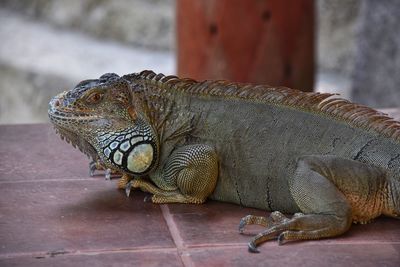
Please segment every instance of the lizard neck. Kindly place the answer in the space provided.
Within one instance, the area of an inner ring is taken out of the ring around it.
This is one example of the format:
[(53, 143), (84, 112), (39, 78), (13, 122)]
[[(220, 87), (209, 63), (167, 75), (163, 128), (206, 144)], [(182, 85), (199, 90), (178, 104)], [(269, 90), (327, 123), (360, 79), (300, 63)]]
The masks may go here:
[(159, 153), (159, 161), (161, 166), (174, 148), (185, 143), (188, 136), (194, 128), (195, 115), (189, 110), (190, 103), (190, 99), (181, 94), (172, 88), (153, 83), (134, 74), (133, 76), (124, 76), (125, 79), (131, 82), (132, 101), (133, 105), (130, 111), (131, 117), (134, 117), (136, 113), (142, 114), (153, 128), (158, 138), (160, 146)]

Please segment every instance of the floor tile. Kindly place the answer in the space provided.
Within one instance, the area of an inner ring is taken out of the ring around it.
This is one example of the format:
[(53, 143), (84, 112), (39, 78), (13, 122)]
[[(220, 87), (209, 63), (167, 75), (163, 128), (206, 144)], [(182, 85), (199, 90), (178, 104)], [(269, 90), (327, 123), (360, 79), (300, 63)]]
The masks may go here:
[(82, 153), (66, 142), (62, 141), (53, 128), (48, 124), (37, 124), (33, 125), (2, 125), (0, 128), (0, 181), (14, 181), (27, 180), (50, 179), (89, 179), (89, 172), (88, 165), (90, 160)]
[(7, 183), (0, 184), (0, 255), (19, 252), (32, 253), (47, 251), (64, 251), (110, 249), (175, 247), (159, 206), (151, 203), (143, 203), (145, 194), (141, 192), (134, 192), (130, 198), (126, 197), (123, 191), (116, 189), (116, 182), (102, 180), (96, 181), (75, 181), (45, 182)]
[[(182, 204), (172, 205), (168, 205), (170, 214), (180, 232), (180, 236), (182, 239), (185, 246), (196, 246), (208, 244), (215, 244), (238, 243), (245, 244), (251, 236), (239, 234), (238, 229), (239, 222), (242, 217), (249, 214), (260, 215), (265, 215), (266, 212), (259, 210), (246, 208), (242, 208), (236, 205), (226, 203), (222, 203), (214, 201), (208, 201), (204, 204), (200, 205), (188, 205)], [(254, 234), (264, 228), (258, 227), (250, 227)]]

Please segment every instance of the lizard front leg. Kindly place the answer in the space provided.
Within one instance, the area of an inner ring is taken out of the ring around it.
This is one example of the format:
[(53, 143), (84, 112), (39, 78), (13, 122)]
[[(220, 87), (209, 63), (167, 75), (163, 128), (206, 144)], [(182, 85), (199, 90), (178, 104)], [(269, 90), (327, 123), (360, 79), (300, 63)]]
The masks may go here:
[(167, 160), (161, 172), (151, 175), (150, 178), (155, 186), (148, 182), (134, 179), (133, 183), (140, 188), (153, 194), (151, 199), (153, 203), (192, 203), (199, 204), (204, 202), (213, 191), (217, 182), (218, 172), (218, 165), (217, 156), (214, 149), (210, 145), (197, 144), (195, 145), (189, 145), (176, 149)]

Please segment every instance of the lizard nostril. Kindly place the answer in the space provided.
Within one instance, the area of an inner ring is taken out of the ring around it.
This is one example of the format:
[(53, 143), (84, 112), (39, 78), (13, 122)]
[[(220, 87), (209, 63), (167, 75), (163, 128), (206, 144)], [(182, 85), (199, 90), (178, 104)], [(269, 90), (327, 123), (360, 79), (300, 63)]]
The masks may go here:
[(58, 100), (56, 100), (54, 104), (57, 108), (58, 107), (60, 106), (60, 101)]

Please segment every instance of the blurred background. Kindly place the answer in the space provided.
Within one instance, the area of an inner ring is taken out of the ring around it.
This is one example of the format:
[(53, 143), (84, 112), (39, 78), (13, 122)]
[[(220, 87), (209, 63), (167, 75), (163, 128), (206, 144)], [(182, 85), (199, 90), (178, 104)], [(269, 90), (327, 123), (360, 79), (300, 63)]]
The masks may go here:
[(400, 0), (286, 0), (175, 0), (29, 0), (0, 0), (0, 124), (47, 122), (47, 103), (53, 95), (71, 88), (83, 79), (96, 78), (107, 72), (114, 72), (120, 75), (148, 69), (167, 74), (177, 74), (198, 79), (228, 79), (234, 81), (261, 83), (288, 86), (306, 91), (336, 92), (353, 101), (379, 108), (400, 107), (400, 15)]

